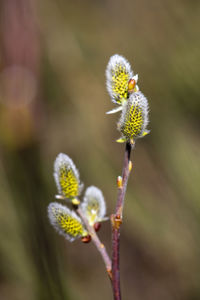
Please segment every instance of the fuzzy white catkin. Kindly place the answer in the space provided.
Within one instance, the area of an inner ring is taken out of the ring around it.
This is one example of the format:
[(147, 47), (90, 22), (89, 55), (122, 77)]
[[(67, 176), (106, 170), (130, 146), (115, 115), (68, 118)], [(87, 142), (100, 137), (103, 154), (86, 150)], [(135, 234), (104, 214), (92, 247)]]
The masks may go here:
[(146, 131), (147, 133), (148, 131), (146, 127), (147, 127), (149, 121), (148, 116), (149, 107), (147, 98), (144, 96), (142, 92), (138, 91), (130, 95), (130, 96), (127, 102), (124, 106), (122, 112), (118, 125), (118, 129), (122, 134), (122, 136), (128, 139), (142, 137)]
[(94, 186), (91, 186), (87, 188), (85, 193), (83, 202), (81, 204), (81, 209), (83, 213), (86, 217), (91, 225), (95, 224), (94, 223), (102, 221), (105, 216), (106, 212), (106, 205), (103, 194), (102, 193), (100, 189)]
[[(122, 96), (122, 94), (127, 92), (128, 86), (128, 82), (133, 76), (133, 72), (129, 63), (123, 56), (116, 54), (112, 56), (111, 56), (106, 69), (106, 83), (108, 92), (111, 98), (112, 102), (119, 104), (120, 99)], [(120, 80), (119, 79), (117, 74), (120, 66), (123, 70), (123, 73), (126, 78), (120, 78)], [(119, 90), (116, 91), (114, 88), (115, 84), (114, 79), (115, 81), (116, 79), (119, 85)], [(119, 83), (121, 80), (121, 84), (119, 84)]]
[[(74, 178), (76, 178), (76, 181), (78, 185), (78, 188), (77, 195), (74, 196), (78, 196), (81, 192), (83, 188), (83, 184), (80, 183), (79, 174), (79, 172), (72, 160), (68, 155), (61, 153), (56, 157), (56, 159), (54, 163), (54, 177), (57, 187), (59, 194), (65, 195), (64, 191), (61, 185), (60, 178), (60, 170), (63, 168), (67, 171), (71, 170), (74, 175)], [(70, 186), (70, 181), (69, 183), (69, 188), (73, 188), (71, 187)], [(66, 181), (66, 185), (68, 184)]]
[(87, 234), (86, 230), (85, 230), (81, 220), (74, 211), (71, 210), (67, 208), (67, 207), (56, 202), (52, 203), (50, 203), (48, 207), (48, 215), (50, 222), (55, 229), (59, 234), (64, 236), (67, 240), (71, 241), (71, 242), (80, 237)]

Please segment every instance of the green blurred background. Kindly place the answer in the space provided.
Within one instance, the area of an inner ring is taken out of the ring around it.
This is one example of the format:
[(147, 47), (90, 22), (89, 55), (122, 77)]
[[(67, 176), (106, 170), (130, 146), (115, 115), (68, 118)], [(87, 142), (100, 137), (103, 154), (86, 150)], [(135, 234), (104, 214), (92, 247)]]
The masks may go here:
[[(63, 152), (69, 155), (78, 167), (85, 186), (94, 185), (102, 189), (107, 202), (108, 214), (113, 212), (116, 199), (116, 177), (121, 174), (124, 146), (114, 142), (119, 136), (116, 126), (119, 115), (106, 116), (105, 112), (113, 108), (105, 87), (105, 69), (111, 55), (117, 53), (125, 56), (130, 62), (135, 73), (139, 73), (139, 86), (150, 102), (150, 135), (138, 141), (132, 157), (134, 167), (129, 180), (121, 239), (121, 258), (122, 300), (200, 300), (200, 160), (199, 120), (200, 112), (200, 35), (200, 2), (181, 0), (152, 1), (144, 0), (86, 0), (82, 1), (56, 0), (0, 0), (0, 157), (0, 300), (48, 299), (57, 300), (88, 300), (112, 299), (112, 291), (100, 256), (92, 244), (83, 244), (79, 241), (70, 243), (54, 232), (47, 219), (46, 207), (54, 198), (56, 190), (52, 174), (54, 159), (58, 153)], [(110, 253), (110, 223), (103, 224), (100, 234)]]

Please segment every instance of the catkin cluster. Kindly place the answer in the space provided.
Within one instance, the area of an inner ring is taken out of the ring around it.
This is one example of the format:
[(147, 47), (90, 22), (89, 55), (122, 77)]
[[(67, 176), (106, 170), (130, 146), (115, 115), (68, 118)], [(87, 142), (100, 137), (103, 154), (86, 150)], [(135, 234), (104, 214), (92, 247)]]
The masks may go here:
[[(56, 196), (57, 199), (63, 202), (63, 204), (56, 202), (50, 203), (48, 207), (48, 215), (50, 222), (56, 230), (68, 240), (72, 241), (80, 237), (84, 240), (88, 235), (85, 225), (82, 219), (77, 215), (76, 211), (70, 209), (65, 205), (70, 203), (81, 210), (82, 214), (90, 226), (94, 226), (105, 220), (106, 206), (102, 192), (96, 186), (91, 186), (86, 189), (82, 202), (79, 199), (83, 189), (83, 184), (80, 182), (79, 173), (71, 158), (64, 154), (60, 153), (57, 157), (54, 164), (54, 177), (57, 187), (58, 193)], [(124, 57), (116, 54), (110, 58), (106, 71), (107, 89), (113, 103), (117, 104), (117, 107), (107, 113), (109, 114), (121, 111), (121, 115), (117, 126), (122, 136), (116, 141), (134, 143), (135, 139), (145, 136), (149, 131), (147, 130), (148, 120), (148, 100), (142, 93), (137, 85), (138, 79), (138, 75), (133, 72), (129, 63)]]
[(129, 142), (133, 144), (135, 139), (142, 137), (149, 133), (147, 129), (148, 121), (148, 100), (139, 89), (139, 86), (137, 85), (138, 79), (138, 75), (133, 72), (129, 63), (124, 57), (117, 54), (114, 54), (110, 59), (107, 66), (106, 73), (106, 79), (107, 89), (113, 103), (117, 104), (119, 106), (106, 113), (110, 114), (117, 112), (122, 111), (120, 118), (118, 122), (117, 127), (121, 134), (121, 137), (116, 141), (121, 142)]
[(106, 206), (104, 198), (101, 190), (94, 186), (91, 186), (86, 189), (82, 202), (78, 199), (83, 189), (83, 184), (80, 182), (79, 173), (76, 167), (71, 159), (66, 154), (60, 153), (57, 157), (54, 164), (54, 178), (57, 186), (58, 194), (56, 198), (62, 201), (65, 205), (61, 204), (57, 202), (50, 203), (48, 207), (48, 215), (50, 222), (58, 233), (64, 236), (67, 240), (72, 241), (82, 236), (84, 242), (85, 241), (84, 237), (88, 237), (88, 233), (85, 227), (83, 220), (77, 215), (76, 211), (69, 209), (66, 204), (70, 205), (70, 202), (75, 208), (79, 207), (87, 220), (90, 226), (94, 226), (96, 224), (105, 220)]

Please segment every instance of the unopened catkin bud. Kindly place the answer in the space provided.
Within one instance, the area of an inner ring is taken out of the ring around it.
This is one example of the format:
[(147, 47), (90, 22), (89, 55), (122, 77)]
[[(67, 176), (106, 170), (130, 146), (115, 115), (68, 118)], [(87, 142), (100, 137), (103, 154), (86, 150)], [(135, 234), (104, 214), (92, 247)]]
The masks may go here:
[(122, 135), (122, 139), (124, 139), (128, 141), (133, 140), (137, 138), (142, 137), (148, 133), (149, 132), (146, 128), (148, 124), (148, 101), (146, 97), (139, 91), (138, 92), (132, 93), (129, 98), (127, 102), (125, 104), (122, 111), (121, 117), (118, 124), (118, 128)]
[(128, 85), (128, 92), (132, 92), (134, 90), (136, 83), (135, 78), (134, 80), (133, 78), (129, 80)]
[(119, 176), (117, 178), (117, 186), (118, 188), (122, 188), (123, 183), (122, 182), (122, 178), (123, 177)]
[(128, 167), (129, 171), (130, 173), (131, 171), (133, 166), (132, 161), (129, 161)]
[(82, 242), (85, 243), (89, 243), (91, 240), (91, 236), (89, 235), (85, 236), (84, 235), (81, 239)]

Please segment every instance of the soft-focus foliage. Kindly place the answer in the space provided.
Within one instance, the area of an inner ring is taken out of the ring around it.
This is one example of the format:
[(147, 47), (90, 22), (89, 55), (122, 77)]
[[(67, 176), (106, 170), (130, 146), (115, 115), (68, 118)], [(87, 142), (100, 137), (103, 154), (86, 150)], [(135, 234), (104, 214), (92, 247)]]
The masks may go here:
[[(116, 144), (119, 133), (115, 128), (119, 115), (106, 116), (105, 112), (113, 108), (106, 89), (105, 70), (109, 57), (118, 52), (128, 59), (134, 71), (139, 74), (139, 87), (148, 98), (150, 105), (150, 135), (138, 141), (133, 154), (133, 169), (130, 177), (125, 205), (121, 246), (122, 286), (123, 297), (127, 300), (183, 300), (200, 299), (200, 194), (199, 190), (200, 174), (199, 136), (200, 90), (199, 78), (200, 42), (199, 36), (200, 18), (200, 2), (179, 0), (153, 1), (143, 0), (107, 1), (1, 0), (0, 91), (0, 136), (1, 148), (0, 179), (1, 183), (0, 200), (0, 299), (15, 300), (111, 299), (111, 290), (101, 259), (92, 245), (78, 242), (70, 244), (54, 232), (48, 221), (46, 207), (57, 192), (52, 176), (52, 162), (58, 152), (67, 153), (78, 165), (85, 186), (94, 185), (101, 188), (107, 203), (107, 214), (112, 213), (116, 199), (116, 179), (121, 173), (124, 145)], [(110, 223), (104, 222), (99, 235), (109, 248), (110, 242)]]

